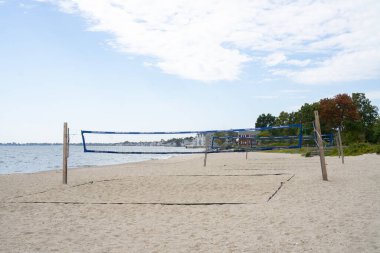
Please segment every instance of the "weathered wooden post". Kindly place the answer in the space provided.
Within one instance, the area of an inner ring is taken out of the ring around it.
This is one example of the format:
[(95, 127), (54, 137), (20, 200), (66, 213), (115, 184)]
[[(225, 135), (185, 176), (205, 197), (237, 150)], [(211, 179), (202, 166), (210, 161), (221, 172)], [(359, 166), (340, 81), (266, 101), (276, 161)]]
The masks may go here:
[(338, 152), (338, 156), (340, 159), (341, 156), (339, 143), (338, 132), (335, 137), (335, 141), (337, 150)]
[(318, 111), (314, 111), (315, 119), (315, 124), (317, 135), (317, 139), (319, 151), (320, 160), (322, 172), (322, 177), (324, 181), (328, 181), (326, 166), (324, 153), (323, 142), (321, 134), (321, 131), (319, 117)]
[(342, 164), (344, 164), (344, 152), (342, 144), (342, 140), (341, 135), (340, 127), (338, 127), (338, 134), (339, 148), (339, 152), (342, 160)]
[(64, 122), (63, 143), (63, 184), (67, 184), (67, 176), (68, 158), (68, 129), (67, 122)]
[(204, 163), (204, 167), (206, 167), (207, 163), (207, 150), (205, 150)]
[(207, 155), (208, 151), (209, 137), (207, 133), (205, 135), (205, 152), (204, 163), (204, 167), (206, 167), (207, 163)]

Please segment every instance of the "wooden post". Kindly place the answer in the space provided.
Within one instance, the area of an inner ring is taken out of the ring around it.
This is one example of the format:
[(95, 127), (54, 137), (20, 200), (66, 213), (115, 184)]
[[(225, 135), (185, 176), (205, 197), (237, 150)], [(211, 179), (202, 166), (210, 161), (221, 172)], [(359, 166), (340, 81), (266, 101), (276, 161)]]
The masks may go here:
[(337, 135), (335, 137), (336, 147), (338, 152), (338, 156), (340, 159), (341, 156), (339, 142), (338, 133), (337, 131)]
[(67, 176), (68, 158), (68, 131), (67, 122), (64, 123), (63, 140), (63, 176), (63, 184), (67, 184)]
[(206, 167), (207, 163), (207, 150), (205, 150), (204, 163), (204, 167)]
[(317, 138), (319, 149), (320, 160), (322, 172), (322, 177), (324, 181), (326, 181), (328, 180), (327, 175), (326, 165), (325, 160), (323, 144), (321, 133), (321, 131), (319, 117), (318, 111), (314, 111), (315, 119), (315, 125), (317, 134)]
[(208, 143), (209, 145), (208, 140), (208, 136), (209, 135), (205, 134), (205, 152), (204, 163), (204, 167), (206, 167), (207, 163), (207, 159), (208, 147)]
[(248, 151), (246, 151), (246, 161), (248, 158)]
[(342, 144), (342, 140), (341, 135), (340, 127), (338, 127), (338, 133), (339, 147), (340, 151), (339, 152), (341, 156), (342, 160), (342, 164), (344, 164), (344, 152)]

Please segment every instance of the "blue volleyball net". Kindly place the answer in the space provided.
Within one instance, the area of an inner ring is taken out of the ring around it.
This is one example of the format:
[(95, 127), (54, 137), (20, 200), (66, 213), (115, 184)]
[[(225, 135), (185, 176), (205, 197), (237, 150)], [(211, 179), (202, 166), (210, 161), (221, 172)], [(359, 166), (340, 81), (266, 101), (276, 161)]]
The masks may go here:
[(303, 140), (302, 125), (300, 124), (291, 124), (293, 125), (279, 126), (275, 126), (249, 129), (248, 131), (244, 131), (221, 133), (217, 133), (213, 135), (211, 143), (211, 149), (220, 152), (239, 151), (243, 152), (248, 151), (255, 151), (279, 149), (286, 149), (301, 148)]
[(187, 154), (204, 153), (206, 149), (206, 145), (204, 142), (204, 136), (203, 132), (188, 131), (176, 132), (121, 132), (99, 131), (94, 131), (82, 130), (81, 132), (84, 152), (103, 153), (138, 154)]
[[(82, 139), (84, 152), (101, 153), (126, 154), (189, 154), (227, 152), (241, 152), (280, 149), (301, 148), (304, 142), (310, 141), (314, 143), (314, 136), (307, 136), (303, 134), (302, 124), (294, 124), (285, 126), (277, 126), (258, 128), (252, 128), (221, 130), (195, 131), (163, 132), (122, 132), (100, 131), (81, 130)], [(328, 137), (329, 141), (332, 138)]]

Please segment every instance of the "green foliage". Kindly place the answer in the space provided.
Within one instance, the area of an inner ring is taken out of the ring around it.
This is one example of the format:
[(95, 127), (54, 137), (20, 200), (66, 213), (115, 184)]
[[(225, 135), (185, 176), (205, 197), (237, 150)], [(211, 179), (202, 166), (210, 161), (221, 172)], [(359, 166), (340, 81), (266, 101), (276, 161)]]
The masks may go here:
[(370, 100), (366, 97), (364, 93), (352, 93), (352, 98), (356, 106), (361, 118), (362, 123), (364, 127), (368, 127), (373, 126), (376, 122), (379, 115), (378, 114), (378, 109), (377, 107), (372, 105)]
[(260, 131), (262, 132), (258, 132), (260, 133), (256, 136), (261, 137), (270, 137), (271, 135), (272, 134), (268, 131)]
[[(336, 132), (339, 127), (342, 135), (342, 141), (344, 145), (367, 142), (375, 144), (380, 142), (380, 119), (377, 107), (371, 104), (371, 101), (366, 97), (364, 93), (353, 93), (352, 96), (345, 94), (339, 94), (331, 98), (326, 98), (314, 103), (305, 103), (297, 112), (288, 112), (282, 111), (277, 118), (270, 114), (261, 114), (256, 121), (256, 127), (261, 127), (285, 125), (303, 123), (303, 135), (312, 135), (313, 131), (312, 123), (314, 120), (314, 111), (319, 110), (322, 133), (327, 133)], [(260, 136), (273, 136), (298, 135), (297, 129), (285, 129), (271, 130), (270, 133), (263, 132)]]
[(302, 120), (305, 121), (305, 120), (308, 121), (313, 120), (314, 116), (314, 112), (315, 110), (319, 110), (320, 105), (319, 102), (315, 102), (310, 104), (306, 103), (302, 106), (301, 107), (299, 111), (301, 112), (302, 116)]
[[(229, 149), (236, 146), (236, 143), (234, 138), (230, 139), (218, 139), (216, 138), (215, 141), (215, 142), (220, 148), (225, 149)], [(232, 136), (237, 138), (238, 137), (238, 133), (234, 132), (218, 132), (214, 134), (214, 137), (224, 137), (228, 136)]]
[(355, 156), (365, 154), (373, 153), (377, 153), (378, 150), (379, 152), (380, 146), (380, 145), (374, 145), (367, 143), (356, 143), (349, 145), (350, 146), (344, 148), (344, 155), (347, 156)]
[[(376, 145), (368, 143), (356, 143), (348, 146), (344, 148), (344, 155), (347, 156), (354, 156), (366, 154), (374, 154), (372, 153), (380, 154), (380, 144)], [(280, 153), (299, 154), (306, 157), (312, 156), (313, 151), (310, 151), (310, 147), (309, 149), (305, 148), (300, 148), (302, 149), (294, 149), (272, 150), (267, 152), (276, 153)], [(329, 149), (325, 149), (325, 156), (338, 156), (339, 154), (338, 149), (336, 148), (327, 148)], [(314, 152), (317, 152), (317, 149), (314, 149)]]
[(379, 154), (380, 156), (380, 145), (378, 145), (376, 149), (376, 154)]
[(284, 111), (282, 111), (279, 115), (279, 116), (275, 118), (275, 125), (279, 126), (284, 125), (288, 125), (289, 123), (289, 113), (288, 113)]
[(167, 144), (176, 143), (174, 144), (178, 147), (182, 146), (185, 140), (187, 141), (191, 141), (194, 140), (194, 137), (186, 137), (184, 138), (172, 138), (168, 140), (164, 141), (166, 140), (161, 140), (163, 144)]
[(373, 142), (378, 143), (380, 143), (380, 118), (378, 118), (372, 129), (373, 131)]
[(338, 156), (339, 154), (339, 152), (337, 148), (332, 148), (330, 149), (325, 149), (325, 156)]
[(302, 106), (301, 107), (298, 112), (300, 116), (300, 121), (304, 123), (314, 121), (314, 111), (319, 110), (320, 105), (319, 102), (318, 102), (310, 104), (306, 103)]
[(342, 133), (342, 139), (343, 145), (347, 145), (351, 143), (356, 143), (365, 142), (365, 135), (362, 129), (358, 123), (356, 122), (348, 122), (347, 121), (345, 130)]
[(374, 143), (378, 142), (379, 140), (375, 135), (375, 131), (374, 127), (378, 120), (378, 116), (379, 116), (377, 107), (372, 105), (370, 99), (366, 98), (364, 93), (353, 93), (352, 96), (354, 102), (358, 110), (361, 119), (359, 125), (360, 129), (363, 134), (364, 139), (369, 142)]
[(263, 114), (259, 115), (259, 116), (256, 121), (255, 127), (257, 128), (264, 127), (273, 126), (275, 125), (276, 117), (269, 113), (267, 114)]
[(312, 157), (312, 155), (311, 151), (307, 151), (309, 152), (306, 152), (304, 156), (307, 157)]

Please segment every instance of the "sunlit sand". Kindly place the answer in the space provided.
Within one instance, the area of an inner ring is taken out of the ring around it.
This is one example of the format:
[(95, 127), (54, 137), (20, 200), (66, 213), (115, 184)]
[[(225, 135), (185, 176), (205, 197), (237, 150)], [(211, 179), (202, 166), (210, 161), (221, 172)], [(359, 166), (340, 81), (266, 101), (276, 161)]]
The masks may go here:
[(182, 156), (169, 159), (121, 165), (81, 169), (69, 169), (68, 185), (62, 185), (62, 175), (54, 171), (41, 173), (4, 175), (0, 176), (0, 252), (7, 252), (239, 252), (379, 252), (380, 245), (380, 155), (370, 155), (347, 157), (344, 166), (337, 157), (327, 157), (329, 181), (322, 181), (319, 157), (305, 158), (299, 155), (258, 153), (249, 153), (247, 161), (244, 153), (208, 154), (207, 167), (203, 167), (203, 156)]

